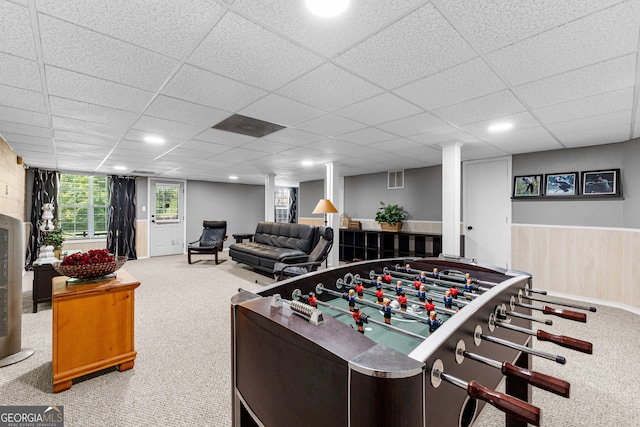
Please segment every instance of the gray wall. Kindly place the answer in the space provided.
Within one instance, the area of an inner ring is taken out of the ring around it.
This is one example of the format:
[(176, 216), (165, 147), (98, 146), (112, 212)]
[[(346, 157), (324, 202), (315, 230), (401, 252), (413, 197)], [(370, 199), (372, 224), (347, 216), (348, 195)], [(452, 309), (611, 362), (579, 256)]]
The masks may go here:
[(512, 166), (513, 176), (519, 175), (586, 171), (613, 168), (621, 168), (621, 181), (623, 198), (606, 198), (592, 199), (579, 197), (574, 200), (554, 200), (542, 198), (533, 200), (519, 199), (512, 201), (512, 222), (524, 224), (565, 225), (632, 228), (640, 228), (640, 204), (639, 198), (640, 173), (638, 166), (640, 162), (640, 139), (620, 143), (518, 155), (513, 156)]
[(312, 212), (319, 200), (324, 198), (324, 180), (317, 180), (313, 181), (302, 182), (299, 184), (298, 213), (298, 218), (323, 218), (323, 214), (312, 214)]
[(265, 204), (264, 185), (249, 185), (199, 181), (188, 181), (187, 188), (186, 235), (187, 242), (195, 241), (200, 237), (202, 230), (202, 220), (227, 220), (227, 234), (229, 238), (225, 248), (235, 242), (232, 237), (233, 233), (255, 232), (256, 224), (264, 219)]

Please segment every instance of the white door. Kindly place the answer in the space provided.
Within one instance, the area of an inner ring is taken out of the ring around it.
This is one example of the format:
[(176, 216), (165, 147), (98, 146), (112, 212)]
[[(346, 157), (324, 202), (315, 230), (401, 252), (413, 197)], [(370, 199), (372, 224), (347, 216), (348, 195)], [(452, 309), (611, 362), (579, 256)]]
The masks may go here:
[(511, 236), (510, 232), (511, 220), (511, 157), (466, 162), (463, 163), (463, 218), (465, 241), (465, 257), (475, 258), (477, 262), (490, 264), (509, 269), (511, 262)]
[(184, 185), (184, 181), (150, 180), (149, 190), (150, 204), (150, 228), (149, 232), (150, 250), (150, 257), (157, 256), (181, 254), (185, 253), (185, 245), (184, 238), (185, 234), (184, 213), (185, 198)]

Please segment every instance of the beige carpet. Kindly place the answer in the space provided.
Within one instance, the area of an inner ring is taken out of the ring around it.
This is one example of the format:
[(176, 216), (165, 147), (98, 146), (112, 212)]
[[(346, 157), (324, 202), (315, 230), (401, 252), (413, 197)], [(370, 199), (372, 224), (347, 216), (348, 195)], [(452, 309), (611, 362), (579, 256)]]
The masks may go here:
[[(274, 280), (229, 260), (217, 266), (211, 261), (187, 265), (186, 256), (170, 256), (128, 262), (124, 268), (142, 283), (136, 292), (135, 343), (138, 354), (134, 369), (124, 372), (111, 371), (76, 382), (70, 390), (52, 394), (51, 353), (51, 306), (40, 303), (39, 313), (32, 313), (31, 298), (32, 273), (26, 273), (23, 283), (23, 347), (35, 348), (36, 352), (31, 358), (0, 370), (0, 405), (64, 405), (66, 427), (107, 426), (230, 426), (230, 299), (239, 289), (255, 290)], [(538, 326), (550, 332), (570, 335), (594, 342), (594, 355), (586, 355), (535, 340), (534, 347), (567, 357), (566, 366), (534, 357), (534, 369), (571, 381), (571, 400), (534, 389), (533, 403), (542, 408), (542, 426), (640, 426), (640, 411), (638, 407), (640, 368), (640, 316), (620, 309), (598, 305), (598, 312), (590, 315), (587, 325), (555, 319), (553, 327)], [(504, 415), (488, 405), (475, 426), (504, 426)]]

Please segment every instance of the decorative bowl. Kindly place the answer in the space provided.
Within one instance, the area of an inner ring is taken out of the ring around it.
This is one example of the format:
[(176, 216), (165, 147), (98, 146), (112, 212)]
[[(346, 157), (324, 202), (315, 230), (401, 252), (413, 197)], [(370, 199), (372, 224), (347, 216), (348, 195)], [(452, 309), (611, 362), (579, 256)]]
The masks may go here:
[(112, 261), (94, 264), (78, 265), (64, 265), (61, 263), (52, 264), (55, 270), (62, 275), (73, 278), (84, 279), (92, 279), (102, 277), (110, 274), (121, 268), (127, 260), (127, 256), (119, 256)]

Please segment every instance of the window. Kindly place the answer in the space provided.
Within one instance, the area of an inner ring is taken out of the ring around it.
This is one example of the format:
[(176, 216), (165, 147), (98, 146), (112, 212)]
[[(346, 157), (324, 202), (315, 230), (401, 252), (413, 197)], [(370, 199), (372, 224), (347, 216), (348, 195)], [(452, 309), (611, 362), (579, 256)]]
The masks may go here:
[(286, 223), (288, 222), (288, 214), (290, 202), (290, 189), (287, 187), (276, 187), (275, 192), (275, 199), (274, 203), (275, 213), (275, 222)]
[(169, 184), (159, 183), (154, 187), (156, 188), (155, 217), (156, 222), (160, 223), (179, 222), (179, 192), (180, 184)]
[(108, 177), (61, 174), (58, 192), (59, 205), (58, 210), (58, 223), (66, 236), (77, 237), (91, 237), (106, 236), (108, 231), (108, 210), (109, 202)]

